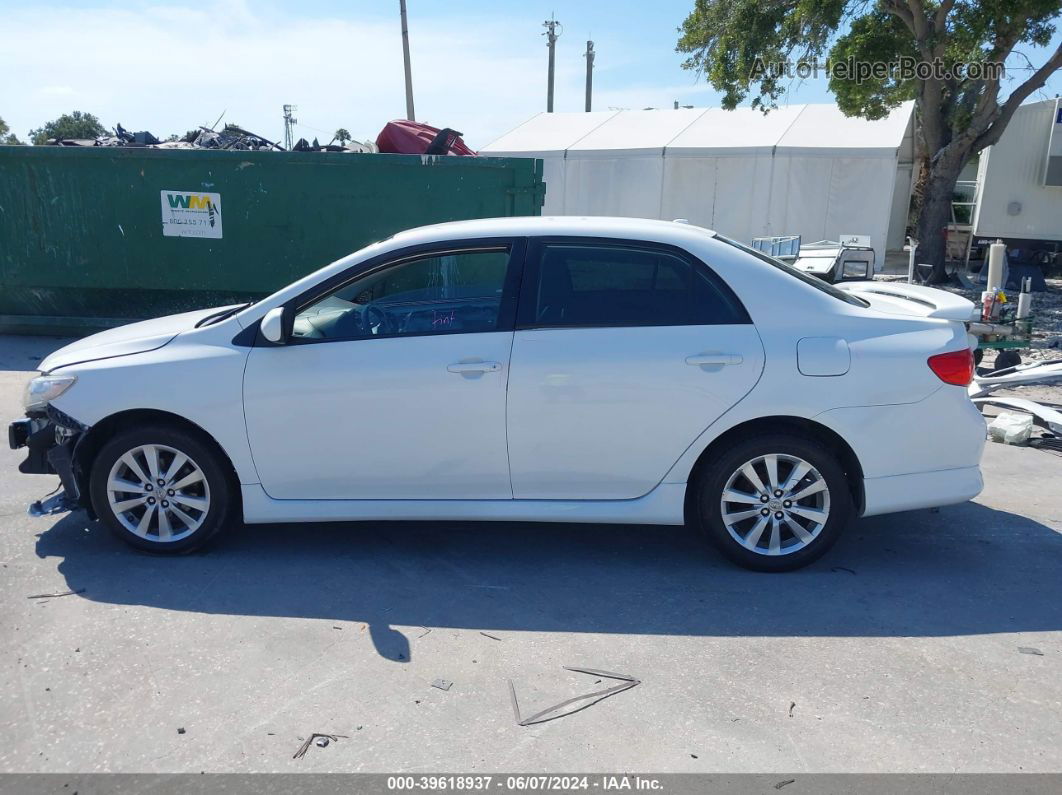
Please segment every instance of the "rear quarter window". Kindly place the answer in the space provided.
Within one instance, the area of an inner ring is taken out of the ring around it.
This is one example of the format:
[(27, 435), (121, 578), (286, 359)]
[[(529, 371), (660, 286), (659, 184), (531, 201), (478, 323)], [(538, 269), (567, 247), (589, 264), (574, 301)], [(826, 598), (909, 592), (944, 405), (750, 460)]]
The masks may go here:
[(742, 251), (782, 271), (805, 284), (846, 303), (857, 306), (864, 307), (871, 306), (868, 302), (850, 293), (839, 289), (833, 285), (821, 279), (801, 271), (781, 261), (743, 244), (720, 235), (716, 234), (717, 239)]

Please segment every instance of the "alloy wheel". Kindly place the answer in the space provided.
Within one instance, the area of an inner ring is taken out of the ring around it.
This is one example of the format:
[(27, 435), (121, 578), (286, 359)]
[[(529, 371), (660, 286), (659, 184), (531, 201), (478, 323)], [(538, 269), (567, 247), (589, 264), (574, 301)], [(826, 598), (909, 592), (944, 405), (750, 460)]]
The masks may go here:
[(786, 555), (805, 548), (819, 536), (828, 521), (830, 510), (830, 494), (825, 478), (810, 463), (796, 456), (783, 454), (767, 454), (751, 459), (733, 472), (727, 481), (720, 500), (722, 521), (731, 537), (745, 548), (757, 554), (772, 556)]
[(171, 543), (188, 537), (202, 525), (210, 510), (210, 490), (205, 474), (198, 464), (184, 453), (172, 447), (158, 444), (146, 444), (131, 449), (118, 458), (110, 469), (106, 487), (108, 503), (116, 518), (128, 531), (145, 540), (160, 543)]

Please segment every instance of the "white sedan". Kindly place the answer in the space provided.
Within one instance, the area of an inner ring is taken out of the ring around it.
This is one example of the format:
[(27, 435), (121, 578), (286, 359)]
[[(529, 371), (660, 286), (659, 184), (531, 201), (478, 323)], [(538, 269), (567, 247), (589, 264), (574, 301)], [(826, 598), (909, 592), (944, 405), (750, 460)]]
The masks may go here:
[(31, 509), (38, 514), (83, 507), (137, 548), (185, 553), (231, 523), (421, 519), (688, 524), (712, 539), (729, 559), (753, 569), (776, 571), (804, 566), (826, 552), (852, 518), (966, 501), (980, 492), (985, 424), (966, 394), (974, 365), (966, 325), (974, 305), (942, 291), (873, 281), (832, 286), (701, 227), (628, 218), (490, 218), (414, 229), (362, 249), (253, 304), (192, 312), (129, 325), (82, 339), (48, 356), (26, 391), (26, 418), (10, 424), (10, 444), (30, 449), (21, 471), (58, 473), (65, 491)]

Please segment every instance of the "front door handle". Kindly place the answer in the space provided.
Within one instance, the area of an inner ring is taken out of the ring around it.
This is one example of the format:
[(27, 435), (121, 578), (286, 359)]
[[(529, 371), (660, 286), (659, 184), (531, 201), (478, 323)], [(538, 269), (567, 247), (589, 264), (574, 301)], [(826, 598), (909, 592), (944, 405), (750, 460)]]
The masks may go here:
[(710, 366), (737, 365), (743, 363), (743, 357), (739, 354), (711, 353), (706, 353), (687, 357), (685, 361), (688, 365), (695, 366)]
[(463, 374), (476, 373), (495, 372), (501, 370), (502, 366), (499, 362), (489, 361), (476, 361), (474, 362), (460, 362), (451, 364), (447, 366), (447, 370), (452, 373)]

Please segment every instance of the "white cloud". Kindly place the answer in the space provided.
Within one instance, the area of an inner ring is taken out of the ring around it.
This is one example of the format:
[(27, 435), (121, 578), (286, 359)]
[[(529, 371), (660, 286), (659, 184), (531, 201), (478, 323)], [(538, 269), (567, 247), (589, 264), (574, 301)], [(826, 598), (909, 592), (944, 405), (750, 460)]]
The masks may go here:
[[(7, 12), (4, 27), (5, 47), (0, 51), (1, 115), (20, 134), (74, 108), (96, 114), (107, 127), (120, 122), (129, 129), (148, 129), (161, 137), (213, 122), (225, 110), (225, 119), (277, 140), (282, 136), (281, 105), (297, 104), (300, 136), (328, 138), (339, 125), (359, 138), (373, 138), (386, 121), (405, 116), (400, 36), (397, 18), (332, 19), (288, 17), (254, 11), (244, 2), (215, 2), (133, 8), (47, 10), (37, 7)], [(543, 108), (545, 100), (545, 48), (531, 20), (498, 17), (469, 22), (461, 19), (412, 26), (414, 90), (418, 120), (462, 130), (472, 146), (482, 146)], [(557, 59), (557, 110), (582, 110), (582, 59)], [(626, 91), (601, 91), (594, 103), (639, 106), (650, 95), (659, 104), (662, 91), (648, 86)]]

